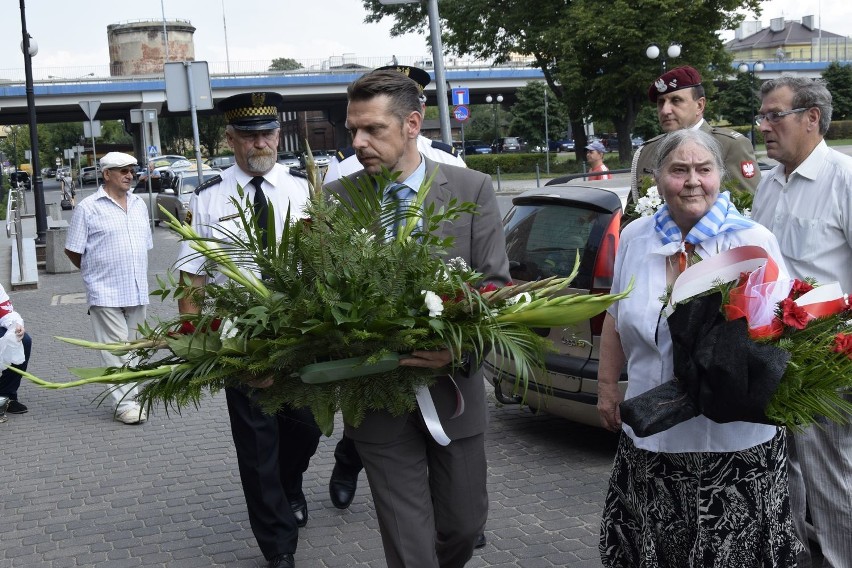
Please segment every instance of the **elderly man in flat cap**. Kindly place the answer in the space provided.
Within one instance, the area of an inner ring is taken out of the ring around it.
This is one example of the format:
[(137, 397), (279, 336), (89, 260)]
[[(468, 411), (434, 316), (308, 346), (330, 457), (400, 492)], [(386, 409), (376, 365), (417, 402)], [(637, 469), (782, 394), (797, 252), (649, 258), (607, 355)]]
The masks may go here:
[[(138, 326), (145, 321), (146, 308), (149, 303), (147, 271), (148, 267), (148, 252), (153, 246), (148, 210), (144, 200), (130, 191), (133, 185), (137, 161), (133, 156), (118, 152), (111, 152), (99, 159), (104, 181), (96, 193), (82, 200), (75, 209), (66, 238), (65, 253), (76, 267), (80, 268), (87, 292), (87, 299), (96, 342), (106, 343), (126, 341), (138, 337)], [(107, 395), (114, 408), (114, 420), (127, 424), (141, 424), (147, 420), (146, 411), (136, 402), (137, 388), (128, 385), (114, 386)], [(121, 367), (128, 360), (102, 350), (102, 358), (107, 366)]]
[[(306, 525), (308, 518), (307, 502), (302, 491), (302, 476), (319, 443), (320, 432), (309, 409), (284, 408), (275, 415), (267, 415), (256, 403), (250, 389), (229, 386), (225, 391), (233, 438), (251, 527), (269, 568), (294, 568), (299, 527)], [(292, 218), (300, 215), (309, 198), (307, 179), (276, 163), (280, 128), (278, 116), (283, 107), (283, 97), (273, 92), (254, 92), (231, 96), (219, 102), (218, 109), (227, 117), (226, 140), (234, 152), (236, 164), (198, 187), (191, 198), (187, 221), (200, 236), (225, 238), (236, 230), (234, 224), (238, 211), (233, 201), (242, 202), (238, 186), (252, 203), (261, 229), (265, 223), (269, 203), (273, 207), (276, 227), (283, 227), (289, 206)], [(207, 281), (207, 268), (186, 242), (182, 242), (177, 263), (182, 279), (189, 278), (200, 289)], [(199, 314), (200, 308), (188, 296), (178, 301), (181, 314)], [(264, 242), (275, 243), (275, 235), (261, 235)], [(213, 281), (224, 281), (222, 274), (214, 274)]]
[[(701, 76), (697, 70), (689, 66), (683, 66), (671, 70), (661, 76), (649, 87), (648, 94), (649, 100), (656, 104), (659, 122), (664, 133), (686, 128), (701, 129), (713, 135), (721, 145), (728, 177), (738, 182), (740, 189), (754, 193), (760, 180), (760, 173), (751, 142), (744, 135), (732, 130), (709, 125), (703, 118), (706, 100)], [(638, 199), (638, 190), (644, 178), (653, 176), (651, 170), (657, 142), (664, 136), (660, 135), (645, 142), (635, 153), (631, 170), (631, 188), (634, 201)]]

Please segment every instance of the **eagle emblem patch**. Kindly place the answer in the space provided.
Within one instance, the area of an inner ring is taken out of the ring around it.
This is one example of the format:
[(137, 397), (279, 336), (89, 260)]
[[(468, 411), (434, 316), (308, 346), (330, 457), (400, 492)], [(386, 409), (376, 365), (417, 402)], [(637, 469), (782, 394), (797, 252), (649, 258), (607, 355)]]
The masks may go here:
[(750, 178), (754, 177), (757, 169), (755, 163), (752, 161), (742, 161), (741, 164), (741, 169), (742, 175), (746, 178)]

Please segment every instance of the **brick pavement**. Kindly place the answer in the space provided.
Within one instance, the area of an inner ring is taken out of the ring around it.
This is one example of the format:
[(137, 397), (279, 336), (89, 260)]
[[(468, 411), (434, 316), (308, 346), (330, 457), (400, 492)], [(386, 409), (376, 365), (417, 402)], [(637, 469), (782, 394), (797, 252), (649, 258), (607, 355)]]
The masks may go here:
[[(187, 568), (204, 566), (249, 567), (265, 566), (249, 527), (222, 395), (204, 400), (199, 408), (167, 413), (160, 407), (143, 426), (126, 426), (112, 420), (110, 411), (97, 405), (98, 387), (48, 392), (24, 382), (18, 395), (31, 408), (28, 414), (11, 416), (0, 428), (3, 453), (0, 480), (0, 568), (127, 567)], [(599, 515), (616, 439), (603, 431), (514, 408), (500, 407), (492, 398), (488, 439), (490, 512), (486, 530), (488, 545), (475, 554), (468, 567), (600, 567), (597, 546)], [(301, 534), (296, 559), (300, 568), (385, 566), (375, 515), (364, 474), (354, 503), (346, 512), (335, 509), (328, 498), (327, 483), (333, 464), (334, 437), (322, 441), (303, 482), (311, 517)], [(42, 378), (68, 380), (68, 367), (99, 366), (98, 354), (57, 342), (53, 336), (92, 338), (85, 304), (72, 303), (84, 290), (80, 274), (48, 274), (40, 272), (38, 290), (13, 292), (13, 300), (34, 339), (31, 371)], [(156, 274), (164, 274), (174, 258), (177, 241), (166, 229), (157, 227), (150, 265), (152, 287)], [(152, 299), (149, 315), (167, 317), (176, 312), (175, 304)]]

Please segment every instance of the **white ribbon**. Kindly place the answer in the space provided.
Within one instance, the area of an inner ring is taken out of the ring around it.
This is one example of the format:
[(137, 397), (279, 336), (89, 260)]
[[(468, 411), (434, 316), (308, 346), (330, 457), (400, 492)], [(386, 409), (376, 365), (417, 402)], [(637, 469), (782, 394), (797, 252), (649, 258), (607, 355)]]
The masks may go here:
[[(417, 389), (416, 398), (420, 411), (428, 430), (435, 441), (442, 446), (446, 446), (452, 441), (445, 432), (439, 418), (428, 387), (422, 386)], [(449, 380), (452, 382), (456, 392), (457, 405), (454, 413), (451, 418), (456, 418), (464, 412), (465, 405), (463, 397), (459, 388), (452, 376), (448, 375)]]
[(416, 393), (416, 399), (425, 423), (430, 433), (437, 443), (443, 446), (447, 446), (451, 441), (444, 431), (439, 418), (428, 388), (425, 386), (420, 386)]

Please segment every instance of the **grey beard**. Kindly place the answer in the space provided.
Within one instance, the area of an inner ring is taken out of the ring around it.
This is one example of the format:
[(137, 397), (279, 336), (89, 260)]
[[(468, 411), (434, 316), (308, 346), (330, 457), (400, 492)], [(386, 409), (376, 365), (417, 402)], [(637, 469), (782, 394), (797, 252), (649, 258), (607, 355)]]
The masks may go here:
[(247, 159), (249, 169), (253, 172), (265, 173), (272, 169), (272, 168), (276, 162), (276, 157), (273, 153), (272, 155), (261, 155), (249, 156)]

